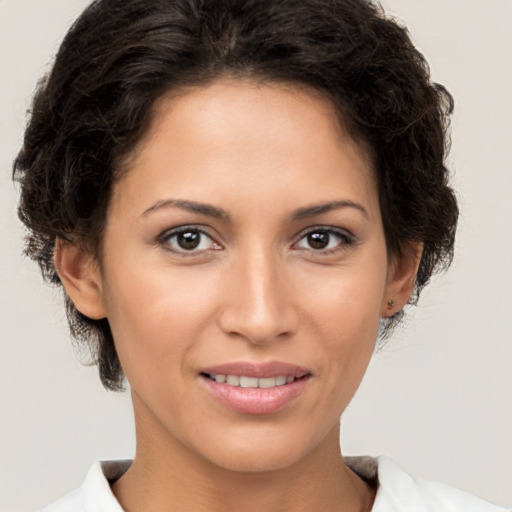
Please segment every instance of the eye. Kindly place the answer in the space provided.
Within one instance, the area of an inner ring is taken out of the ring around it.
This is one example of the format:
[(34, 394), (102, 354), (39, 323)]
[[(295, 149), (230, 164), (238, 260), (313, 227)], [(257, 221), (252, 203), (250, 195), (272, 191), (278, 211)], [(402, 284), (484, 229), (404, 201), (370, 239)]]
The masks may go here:
[(220, 250), (222, 247), (203, 231), (197, 228), (189, 227), (182, 227), (165, 233), (160, 239), (160, 243), (170, 250), (179, 253), (197, 253), (209, 250)]
[(331, 229), (323, 228), (317, 228), (306, 233), (295, 245), (296, 248), (311, 250), (319, 252), (330, 252), (335, 251), (353, 243), (352, 239), (348, 234)]

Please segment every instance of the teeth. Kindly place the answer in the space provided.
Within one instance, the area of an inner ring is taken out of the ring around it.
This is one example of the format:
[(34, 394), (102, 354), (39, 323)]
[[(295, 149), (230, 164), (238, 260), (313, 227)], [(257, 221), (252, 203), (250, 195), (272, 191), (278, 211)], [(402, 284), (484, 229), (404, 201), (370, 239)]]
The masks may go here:
[[(263, 388), (270, 388), (275, 386), (278, 385), (277, 380), (277, 378), (260, 378), (262, 379), (258, 379), (258, 387)], [(278, 384), (281, 385), (283, 384)]]
[(226, 383), (232, 386), (239, 386), (240, 382), (240, 378), (239, 376), (229, 375), (226, 378)]
[(217, 375), (208, 375), (210, 379), (214, 380), (218, 383), (226, 383), (230, 386), (248, 388), (270, 388), (291, 383), (296, 379), (292, 376), (281, 376), (265, 378), (260, 378), (245, 376), (225, 375), (219, 374)]
[(240, 379), (240, 387), (249, 388), (249, 387), (253, 388), (258, 387), (259, 382), (259, 380), (260, 379), (251, 377), (241, 376)]

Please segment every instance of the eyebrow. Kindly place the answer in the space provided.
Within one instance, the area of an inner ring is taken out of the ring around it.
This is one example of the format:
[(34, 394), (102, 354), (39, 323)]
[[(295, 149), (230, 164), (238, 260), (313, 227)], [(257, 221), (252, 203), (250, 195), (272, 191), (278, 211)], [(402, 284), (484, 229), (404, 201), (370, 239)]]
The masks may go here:
[[(189, 200), (168, 199), (158, 201), (143, 212), (142, 216), (146, 216), (152, 212), (170, 207), (175, 207), (195, 213), (223, 220), (230, 220), (230, 216), (227, 211), (209, 204), (197, 202)], [(359, 203), (349, 200), (337, 200), (300, 208), (294, 211), (291, 216), (292, 220), (301, 220), (323, 214), (336, 209), (347, 208), (353, 208), (360, 211), (368, 219), (368, 214), (365, 208)]]
[(230, 215), (225, 210), (211, 205), (188, 200), (170, 199), (163, 200), (160, 200), (144, 211), (142, 216), (146, 216), (155, 211), (169, 207), (175, 207), (195, 213), (223, 220), (230, 220)]
[(359, 203), (349, 200), (337, 200), (301, 208), (294, 211), (292, 215), (293, 220), (300, 220), (323, 214), (336, 209), (347, 208), (353, 208), (360, 211), (367, 219), (369, 216), (367, 210)]

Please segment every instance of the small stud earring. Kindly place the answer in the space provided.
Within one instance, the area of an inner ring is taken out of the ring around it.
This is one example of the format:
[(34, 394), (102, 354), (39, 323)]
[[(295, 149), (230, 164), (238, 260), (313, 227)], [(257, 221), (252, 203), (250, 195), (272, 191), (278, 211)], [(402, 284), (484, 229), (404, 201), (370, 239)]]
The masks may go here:
[(387, 302), (387, 305), (390, 307), (394, 307), (395, 303), (394, 303), (393, 299), (389, 299)]

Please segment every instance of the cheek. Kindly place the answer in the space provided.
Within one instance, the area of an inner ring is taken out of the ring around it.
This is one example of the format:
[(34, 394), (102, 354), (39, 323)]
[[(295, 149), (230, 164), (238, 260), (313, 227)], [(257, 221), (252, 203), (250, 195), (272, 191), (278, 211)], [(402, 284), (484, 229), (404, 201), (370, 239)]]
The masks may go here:
[(304, 272), (301, 287), (308, 292), (303, 294), (302, 308), (309, 318), (319, 318), (318, 327), (322, 329), (326, 340), (342, 340), (350, 345), (364, 343), (368, 338), (372, 339), (377, 335), (386, 282), (386, 269), (384, 265), (378, 265), (363, 260), (356, 265), (344, 267), (335, 270), (329, 269), (320, 269), (315, 272)]
[(193, 348), (205, 326), (215, 314), (215, 291), (218, 287), (215, 279), (207, 273), (191, 268), (177, 271), (165, 265), (146, 264), (141, 260), (116, 266), (115, 270), (109, 274), (105, 288), (108, 317), (122, 365), (129, 379), (133, 369), (138, 372), (148, 370), (151, 366), (168, 365), (170, 361), (174, 362), (174, 366), (179, 365), (185, 353)]
[[(307, 302), (303, 303), (304, 310), (303, 317), (311, 320), (311, 329), (315, 329), (315, 337), (319, 342), (320, 349), (324, 350), (329, 362), (327, 371), (329, 382), (328, 387), (331, 399), (343, 408), (356, 390), (364, 374), (373, 353), (378, 334), (382, 302), (386, 284), (386, 270), (384, 265), (360, 264), (356, 273), (355, 268), (342, 268), (335, 274), (331, 274), (328, 279), (315, 279), (310, 275), (306, 283), (308, 291)], [(341, 389), (345, 390), (341, 397)]]

